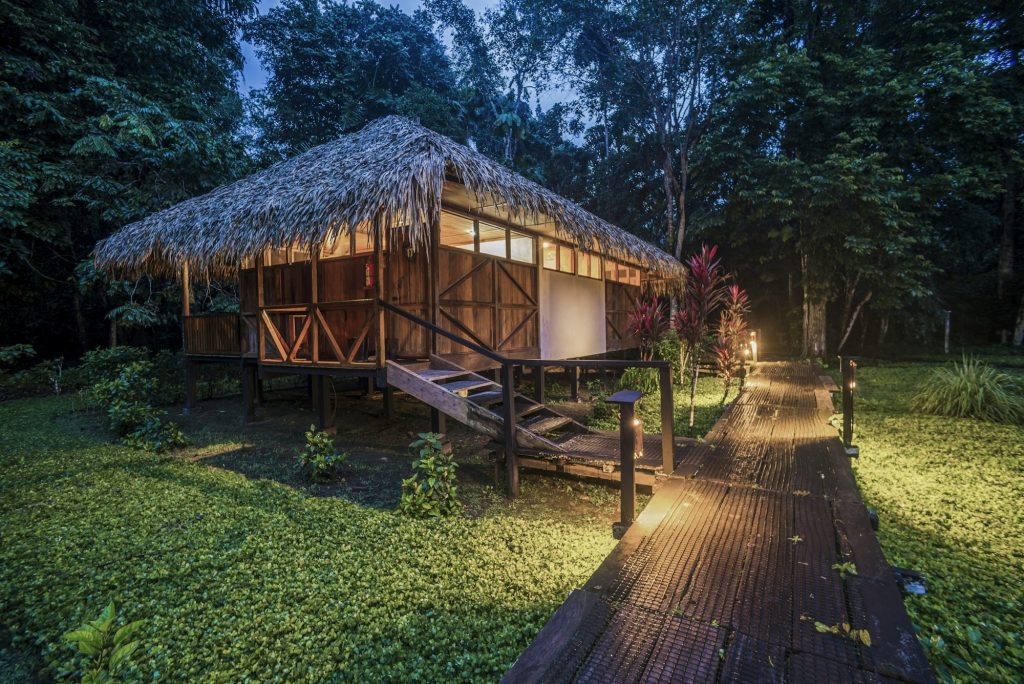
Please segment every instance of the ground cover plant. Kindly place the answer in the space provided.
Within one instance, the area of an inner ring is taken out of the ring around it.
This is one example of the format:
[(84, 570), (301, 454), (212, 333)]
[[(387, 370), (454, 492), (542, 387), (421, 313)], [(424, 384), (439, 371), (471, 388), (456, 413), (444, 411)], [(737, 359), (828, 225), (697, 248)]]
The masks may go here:
[[(121, 680), (343, 682), (496, 681), (572, 589), (582, 584), (613, 546), (608, 524), (616, 518), (616, 490), (543, 476), (524, 475), (521, 498), (509, 504), (495, 487), (485, 439), (466, 434), (456, 449), (462, 514), (423, 522), (395, 513), (402, 479), (412, 471), (411, 435), (378, 419), (379, 401), (354, 400), (338, 412), (352, 419), (338, 430), (338, 447), (351, 453), (343, 482), (309, 483), (294, 455), (310, 418), (298, 393), (283, 400), (270, 393), (262, 412), (289, 411), (286, 417), (242, 429), (237, 399), (203, 403), (196, 416), (177, 416), (193, 445), (168, 457), (111, 443), (100, 415), (70, 412), (71, 397), (31, 398), (0, 403), (0, 669), (18, 681), (78, 678), (95, 665), (61, 639), (65, 633), (95, 618), (114, 597), (120, 622), (144, 621), (135, 636), (142, 645), (118, 669)], [(399, 425), (429, 425), (429, 414), (413, 402), (398, 401)]]
[[(973, 419), (935, 416), (913, 409), (912, 399), (938, 366), (936, 364), (898, 364), (878, 366), (863, 363), (858, 369), (854, 438), (862, 451), (853, 464), (865, 501), (878, 509), (881, 525), (878, 537), (890, 563), (926, 573), (929, 592), (923, 596), (907, 596), (905, 603), (931, 662), (942, 680), (962, 682), (1018, 682), (1024, 665), (1024, 507), (1024, 426)], [(1024, 372), (1008, 370), (1018, 381), (1024, 378)]]

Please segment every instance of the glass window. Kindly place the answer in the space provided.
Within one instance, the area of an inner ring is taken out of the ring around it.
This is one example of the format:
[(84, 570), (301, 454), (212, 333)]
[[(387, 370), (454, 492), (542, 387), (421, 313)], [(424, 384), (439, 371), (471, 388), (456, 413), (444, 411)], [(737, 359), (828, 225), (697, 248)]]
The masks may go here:
[(440, 227), (440, 244), (475, 252), (475, 230), (473, 220), (454, 214), (442, 211)]
[(270, 249), (265, 252), (264, 261), (264, 266), (271, 266), (284, 264), (288, 264), (288, 250), (283, 248), (279, 249)]
[(616, 264), (611, 260), (606, 258), (604, 261), (604, 276), (606, 280), (612, 281), (616, 281)]
[(503, 228), (482, 222), (478, 222), (479, 240), (479, 251), (484, 254), (507, 258), (506, 230)]
[(597, 279), (601, 279), (601, 270), (600, 257), (594, 254), (581, 251), (577, 253), (577, 274), (581, 276)]
[(641, 282), (640, 269), (633, 267), (630, 268), (629, 284), (636, 286), (640, 286)]
[(359, 254), (373, 252), (374, 248), (372, 236), (367, 233), (359, 232), (357, 231), (355, 235), (355, 246), (354, 253)]
[(535, 263), (534, 243), (534, 239), (530, 236), (512, 231), (510, 231), (510, 248), (511, 246), (510, 258), (513, 260), (531, 264)]
[(308, 249), (292, 248), (290, 251), (290, 259), (291, 263), (306, 262), (310, 260), (310, 253)]
[(337, 236), (333, 243), (329, 242), (324, 244), (322, 254), (322, 258), (329, 258), (334, 257), (347, 256), (352, 253), (352, 245), (351, 234), (344, 233)]
[(569, 245), (558, 245), (559, 257), (559, 270), (568, 273), (574, 273), (574, 267), (573, 250)]
[(544, 269), (545, 268), (553, 270), (557, 270), (558, 265), (557, 261), (558, 255), (558, 246), (554, 243), (546, 241), (542, 245), (542, 256)]

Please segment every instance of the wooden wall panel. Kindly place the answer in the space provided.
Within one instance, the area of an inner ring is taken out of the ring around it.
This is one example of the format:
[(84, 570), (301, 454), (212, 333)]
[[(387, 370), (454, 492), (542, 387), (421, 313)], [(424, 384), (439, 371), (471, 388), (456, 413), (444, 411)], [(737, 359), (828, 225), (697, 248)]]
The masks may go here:
[(606, 301), (607, 347), (609, 351), (633, 348), (637, 346), (636, 340), (628, 333), (628, 322), (629, 316), (636, 306), (640, 293), (639, 287), (610, 281), (606, 281)]
[(318, 289), (320, 302), (336, 302), (373, 297), (373, 290), (365, 288), (365, 271), (366, 263), (372, 255), (359, 255), (357, 256), (320, 260), (318, 268)]

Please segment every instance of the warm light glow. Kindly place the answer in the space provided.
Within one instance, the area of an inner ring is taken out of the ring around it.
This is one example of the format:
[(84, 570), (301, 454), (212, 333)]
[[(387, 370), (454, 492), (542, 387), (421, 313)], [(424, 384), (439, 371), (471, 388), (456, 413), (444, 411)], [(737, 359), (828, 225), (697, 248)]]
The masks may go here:
[(635, 426), (639, 426), (640, 424), (640, 420), (636, 418), (634, 418), (633, 421), (633, 425)]
[(546, 241), (545, 240), (542, 244), (543, 247), (546, 248), (550, 247), (550, 243)]
[(751, 342), (751, 347), (752, 351), (756, 354), (757, 350), (757, 344), (756, 340)]
[(855, 388), (856, 386), (856, 382), (852, 380), (851, 380), (849, 384), (849, 386), (851, 390)]
[(750, 348), (745, 346), (743, 348), (743, 352), (745, 357), (749, 357), (750, 353)]

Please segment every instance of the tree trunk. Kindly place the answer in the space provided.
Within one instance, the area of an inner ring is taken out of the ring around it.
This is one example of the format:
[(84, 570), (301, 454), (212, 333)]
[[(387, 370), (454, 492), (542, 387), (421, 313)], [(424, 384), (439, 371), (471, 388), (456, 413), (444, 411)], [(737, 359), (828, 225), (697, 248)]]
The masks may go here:
[(868, 291), (866, 294), (857, 305), (850, 315), (850, 319), (847, 324), (844, 331), (836, 351), (841, 351), (843, 348), (851, 332), (864, 305), (873, 297), (873, 291)]
[(77, 287), (73, 283), (72, 288), (72, 294), (74, 314), (78, 336), (79, 350), (83, 353), (88, 351), (88, 334), (84, 317), (81, 308), (81, 297)]
[(1017, 314), (1014, 332), (1013, 343), (1014, 347), (1021, 347), (1024, 343), (1024, 294), (1022, 294)]
[(111, 318), (109, 325), (109, 345), (112, 349), (118, 345), (117, 326), (117, 322), (115, 318)]
[(997, 297), (1000, 302), (1004, 301), (1004, 297), (1007, 293), (1007, 287), (1012, 284), (1014, 275), (1014, 251), (1015, 211), (1018, 180), (1015, 172), (1007, 178), (1001, 206), (1002, 240), (1001, 239), (998, 263)]
[(803, 288), (803, 326), (802, 357), (807, 358), (821, 358), (825, 357), (826, 337), (826, 311), (827, 299), (811, 281), (809, 263), (811, 258), (805, 252), (801, 252), (801, 261)]
[(878, 349), (883, 349), (885, 342), (889, 325), (889, 319), (888, 315), (883, 315), (880, 320), (879, 326), (878, 345)]

